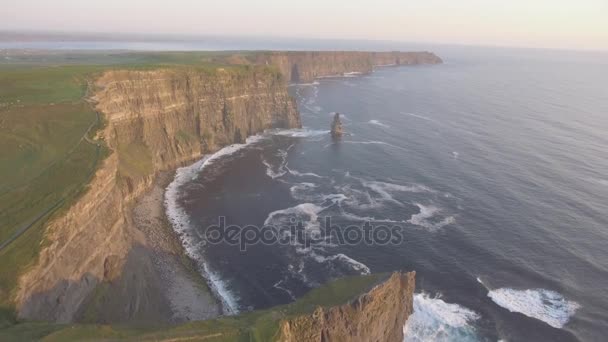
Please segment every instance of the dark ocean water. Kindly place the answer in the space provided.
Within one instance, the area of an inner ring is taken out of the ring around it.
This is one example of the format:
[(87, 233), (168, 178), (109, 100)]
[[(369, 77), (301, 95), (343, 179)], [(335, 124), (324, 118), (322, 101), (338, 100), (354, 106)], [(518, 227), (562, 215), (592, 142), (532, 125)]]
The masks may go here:
[[(371, 75), (321, 79), (312, 84), (290, 87), (297, 100), (305, 130), (273, 131), (250, 140), (248, 145), (230, 147), (179, 172), (167, 192), (167, 210), (191, 255), (199, 260), (202, 271), (230, 311), (244, 311), (288, 302), (323, 282), (342, 275), (410, 270), (417, 271), (416, 312), (406, 327), (406, 340), (601, 341), (608, 335), (608, 86), (608, 59), (605, 54), (501, 49), (435, 51), (446, 61), (444, 65), (379, 68)], [(325, 216), (338, 225), (360, 224), (365, 220), (399, 227), (404, 241), (398, 244), (341, 246), (332, 241), (315, 242), (309, 249), (298, 245), (255, 245), (242, 252), (237, 246), (204, 244), (205, 227), (217, 223), (219, 216), (225, 216), (228, 224), (289, 225), (291, 218), (304, 222), (306, 231), (323, 231)], [(333, 141), (327, 132), (333, 111), (342, 113), (347, 135), (340, 141)]]

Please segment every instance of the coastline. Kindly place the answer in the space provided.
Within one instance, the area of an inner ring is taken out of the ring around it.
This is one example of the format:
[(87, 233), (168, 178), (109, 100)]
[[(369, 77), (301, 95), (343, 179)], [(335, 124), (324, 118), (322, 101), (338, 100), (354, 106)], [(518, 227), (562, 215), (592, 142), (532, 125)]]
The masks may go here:
[(178, 235), (173, 228), (167, 217), (164, 205), (166, 188), (174, 180), (175, 170), (168, 172), (161, 172), (155, 178), (150, 188), (137, 202), (132, 210), (132, 215), (134, 227), (145, 236), (145, 240), (151, 259), (158, 274), (159, 285), (171, 311), (171, 316), (169, 321), (173, 323), (214, 318), (221, 314), (221, 307), (218, 301), (211, 293), (206, 281), (196, 269), (194, 261), (188, 257)]
[(164, 206), (165, 190), (174, 177), (176, 170), (160, 172), (156, 175), (146, 191), (137, 198), (128, 212), (133, 242), (123, 267), (112, 267), (114, 273), (107, 276), (113, 280), (99, 284), (94, 291), (85, 301), (76, 315), (75, 320), (79, 322), (94, 323), (120, 323), (126, 321), (137, 323), (177, 324), (186, 322), (212, 319), (221, 315), (222, 309), (218, 300), (211, 292), (206, 281), (196, 269), (194, 261), (187, 256), (177, 234), (167, 218)]

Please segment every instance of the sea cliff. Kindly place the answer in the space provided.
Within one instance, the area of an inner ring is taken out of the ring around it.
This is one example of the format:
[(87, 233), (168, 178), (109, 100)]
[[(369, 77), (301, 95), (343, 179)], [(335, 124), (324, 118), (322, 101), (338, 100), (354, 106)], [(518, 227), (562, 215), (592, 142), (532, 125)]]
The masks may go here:
[(343, 75), (347, 73), (368, 73), (373, 71), (374, 67), (422, 64), (442, 64), (442, 59), (430, 52), (364, 52), (342, 51), (297, 52), (270, 52), (257, 54), (250, 58), (255, 64), (276, 66), (288, 81), (295, 83), (310, 82), (319, 77)]
[(22, 276), (16, 299), (19, 316), (23, 318), (63, 322), (72, 321), (80, 306), (100, 282), (114, 280), (119, 276), (129, 253), (134, 244), (146, 245), (146, 237), (134, 227), (131, 212), (135, 200), (150, 187), (157, 173), (183, 165), (228, 144), (242, 142), (246, 137), (272, 127), (299, 128), (300, 122), (295, 103), (289, 96), (281, 75), (272, 69), (261, 67), (231, 67), (211, 70), (182, 67), (145, 71), (119, 70), (106, 72), (96, 80), (93, 100), (104, 117), (107, 125), (98, 138), (105, 141), (111, 152), (95, 175), (86, 194), (64, 215), (50, 224), (46, 231), (47, 246), (42, 250), (38, 263)]
[[(134, 252), (157, 247), (135, 222), (133, 212), (138, 200), (152, 188), (159, 174), (189, 163), (226, 145), (243, 142), (246, 137), (274, 127), (295, 128), (301, 125), (295, 101), (287, 93), (288, 82), (307, 82), (317, 77), (356, 72), (365, 73), (380, 65), (424, 64), (442, 63), (433, 53), (372, 52), (266, 52), (249, 54), (244, 58), (224, 58), (221, 66), (173, 66), (105, 71), (96, 76), (90, 87), (90, 101), (104, 119), (105, 126), (97, 135), (97, 140), (108, 146), (110, 153), (96, 172), (85, 194), (63, 214), (49, 223), (45, 231), (45, 241), (37, 262), (21, 276), (14, 298), (19, 318), (26, 319), (65, 322), (79, 320), (88, 305), (101, 305), (97, 298), (115, 298), (123, 308), (106, 316), (113, 321), (126, 322), (139, 318), (147, 320), (146, 313), (156, 310), (154, 298), (159, 292), (145, 277), (153, 263), (148, 256)], [(317, 312), (308, 318), (286, 322), (280, 330), (287, 341), (305, 335), (314, 338), (326, 336), (356, 336), (380, 337), (380, 329), (372, 327), (362, 328), (371, 313), (400, 323), (404, 314), (384, 300), (401, 304), (408, 298), (392, 297), (383, 291), (355, 304)], [(98, 292), (102, 284), (124, 284), (109, 296), (100, 296)], [(412, 279), (399, 280), (400, 294), (405, 293), (411, 302)], [(352, 327), (345, 322), (339, 323), (340, 316), (362, 322), (360, 327)], [(300, 328), (315, 323), (318, 327), (307, 332)], [(137, 273), (125, 273), (126, 264)], [(391, 309), (382, 314), (382, 306)], [(373, 297), (373, 305), (366, 304)]]

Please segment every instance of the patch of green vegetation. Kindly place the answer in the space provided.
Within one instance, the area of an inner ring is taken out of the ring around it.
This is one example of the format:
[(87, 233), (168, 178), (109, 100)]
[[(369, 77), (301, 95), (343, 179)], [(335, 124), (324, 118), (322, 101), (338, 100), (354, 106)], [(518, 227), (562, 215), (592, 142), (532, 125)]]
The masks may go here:
[(293, 303), (276, 307), (218, 319), (194, 322), (173, 326), (138, 327), (122, 325), (91, 325), (87, 324), (59, 325), (36, 323), (22, 323), (0, 331), (0, 340), (7, 341), (30, 340), (59, 341), (130, 340), (169, 340), (174, 339), (216, 341), (272, 341), (277, 339), (281, 320), (313, 312), (318, 306), (325, 307), (344, 304), (357, 297), (388, 277), (386, 273), (364, 276), (353, 276), (339, 279), (313, 290)]
[(153, 171), (152, 155), (148, 147), (142, 141), (138, 141), (130, 143), (118, 145), (117, 151), (119, 160), (119, 174), (134, 179), (138, 179), (152, 173)]
[(187, 132), (183, 130), (179, 130), (176, 135), (177, 141), (181, 144), (188, 144), (199, 141), (198, 140), (194, 133)]
[(82, 193), (105, 152), (103, 148), (85, 139), (85, 135), (95, 130), (98, 126), (96, 113), (84, 99), (86, 92), (88, 76), (98, 71), (98, 67), (67, 66), (63, 67), (20, 67), (0, 69), (0, 326), (12, 322), (14, 318), (11, 297), (16, 286), (18, 277), (36, 259), (43, 240), (44, 224), (49, 218), (63, 211)]

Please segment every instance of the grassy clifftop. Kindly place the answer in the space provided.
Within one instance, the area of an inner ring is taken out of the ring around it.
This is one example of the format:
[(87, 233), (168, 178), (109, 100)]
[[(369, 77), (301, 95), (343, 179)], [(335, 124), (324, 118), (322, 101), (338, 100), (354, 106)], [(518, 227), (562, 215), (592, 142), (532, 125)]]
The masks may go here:
[(265, 310), (256, 311), (235, 316), (212, 320), (195, 322), (174, 326), (140, 327), (130, 326), (88, 325), (60, 325), (45, 323), (26, 323), (18, 324), (0, 331), (0, 340), (5, 341), (36, 340), (49, 341), (63, 341), (88, 340), (92, 341), (107, 340), (119, 340), (194, 341), (198, 340), (213, 341), (272, 341), (278, 338), (280, 322), (287, 319), (311, 313), (318, 307), (329, 307), (344, 304), (357, 297), (388, 278), (389, 274), (376, 274), (365, 276), (356, 276), (340, 279), (313, 290), (303, 297), (293, 303)]
[(48, 52), (11, 51), (6, 53), (6, 58), (0, 61), (0, 328), (15, 323), (12, 298), (19, 276), (33, 264), (44, 242), (44, 225), (51, 218), (60, 215), (84, 192), (89, 181), (108, 151), (102, 142), (95, 140), (96, 131), (103, 126), (103, 120), (87, 101), (90, 85), (102, 72), (113, 69), (192, 68), (208, 73), (215, 73), (220, 66), (236, 71), (247, 72), (248, 66), (227, 66), (222, 63), (225, 53), (210, 52), (196, 53), (74, 53), (68, 52), (59, 54)]

